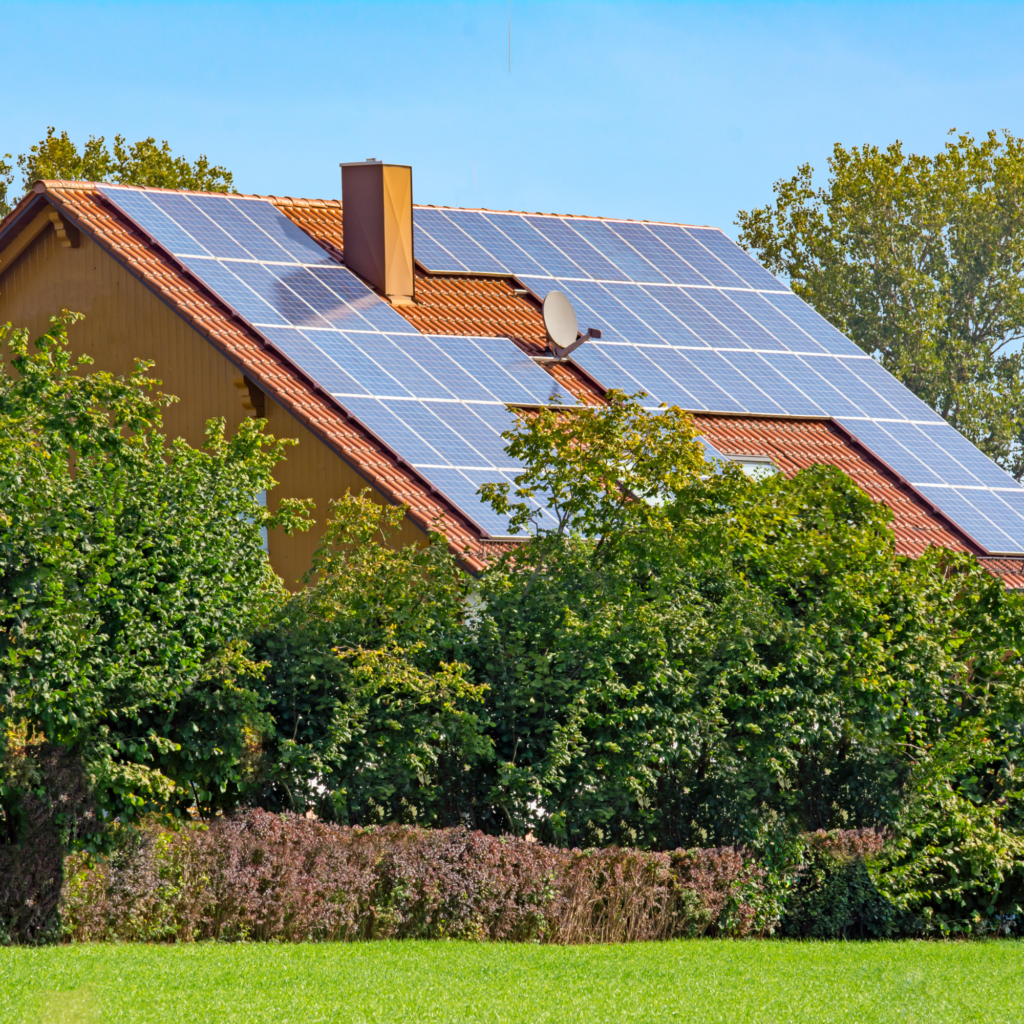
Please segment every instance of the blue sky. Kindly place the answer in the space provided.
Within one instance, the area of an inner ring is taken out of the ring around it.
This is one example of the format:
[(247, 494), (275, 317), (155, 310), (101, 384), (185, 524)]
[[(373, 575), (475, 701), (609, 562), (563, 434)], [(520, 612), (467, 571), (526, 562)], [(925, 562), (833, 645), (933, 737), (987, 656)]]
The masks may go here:
[(913, 151), (937, 152), (951, 127), (980, 134), (993, 127), (1024, 134), (1024, 4), (540, 3), (512, 0), (512, 71), (508, 71), (508, 0), (467, 3), (7, 3), (3, 15), (5, 93), (0, 115), (0, 151), (21, 152), (52, 124), (82, 142), (89, 133), (165, 139), (190, 158), (201, 152), (232, 169), (241, 191), (324, 197), (339, 196), (338, 161), (371, 157), (414, 165), (415, 199), (426, 202), (716, 224), (734, 234), (735, 211), (770, 201), (772, 182), (807, 161), (822, 170), (834, 142), (886, 144), (898, 137)]

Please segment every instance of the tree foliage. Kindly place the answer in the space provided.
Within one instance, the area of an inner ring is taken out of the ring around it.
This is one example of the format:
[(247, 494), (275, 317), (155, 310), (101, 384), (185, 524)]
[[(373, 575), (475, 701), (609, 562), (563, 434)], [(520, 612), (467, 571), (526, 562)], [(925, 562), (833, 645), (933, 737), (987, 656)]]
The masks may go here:
[(443, 654), (462, 617), (469, 579), (459, 570), (443, 536), (434, 533), (425, 547), (391, 548), (386, 543), (405, 515), (402, 507), (381, 506), (364, 495), (347, 496), (335, 504), (304, 591), (293, 596), (256, 638), (256, 653), (270, 665), (261, 689), (276, 727), (266, 746), (266, 787), (259, 797), (264, 806), (294, 810), (314, 807), (323, 817), (355, 824), (399, 821), (433, 826), (471, 820), (477, 764), (490, 756), (490, 740), (484, 735), (483, 689), (467, 678), (466, 667), (446, 660)]
[(828, 184), (815, 189), (812, 166), (804, 163), (793, 177), (775, 182), (775, 203), (737, 214), (741, 240), (771, 272), (787, 277), (794, 291), (881, 363), (920, 398), (1018, 479), (1024, 476), (1024, 380), (1019, 342), (1024, 332), (1024, 141), (1008, 132), (990, 132), (980, 142), (964, 132), (954, 136), (935, 157), (906, 153), (898, 140), (887, 147), (835, 145), (828, 163)]
[[(24, 332), (7, 333), (14, 371), (0, 376), (0, 803), (8, 844), (35, 812), (25, 793), (42, 778), (40, 752), (83, 767), (90, 806), (127, 821), (149, 810), (209, 817), (252, 804), (354, 824), (460, 825), (571, 846), (618, 845), (660, 850), (740, 844), (756, 852), (765, 871), (759, 898), (776, 917), (790, 895), (795, 934), (1019, 932), (1024, 904), (1024, 602), (967, 555), (933, 549), (917, 560), (896, 555), (890, 513), (834, 466), (754, 480), (730, 464), (706, 463), (690, 417), (675, 408), (651, 413), (617, 392), (602, 409), (564, 409), (524, 415), (505, 437), (524, 467), (511, 485), (485, 488), (492, 505), (528, 534), (474, 579), (464, 573), (440, 532), (419, 545), (390, 546), (406, 510), (350, 494), (336, 502), (303, 591), (288, 596), (268, 566), (259, 531), (304, 526), (304, 503), (284, 502), (274, 517), (257, 501), (283, 448), (250, 420), (230, 439), (215, 420), (202, 450), (166, 441), (160, 431), (161, 397), (145, 363), (127, 378), (87, 372), (68, 355), (66, 314), (31, 350)], [(823, 838), (819, 857), (805, 854), (808, 832), (883, 829), (891, 841), (868, 865)], [(827, 922), (815, 908), (841, 896)]]
[[(262, 423), (245, 420), (235, 437), (225, 437), (223, 421), (210, 421), (204, 446), (195, 450), (180, 439), (168, 445), (161, 431), (160, 409), (168, 401), (142, 362), (126, 377), (83, 372), (89, 360), (71, 358), (66, 328), (79, 317), (66, 313), (31, 347), (25, 330), (0, 333), (9, 361), (0, 373), (0, 716), (6, 737), (20, 733), (58, 745), (83, 762), (101, 811), (129, 817), (152, 808), (172, 811), (234, 803), (246, 789), (246, 753), (268, 724), (254, 692), (242, 683), (260, 670), (246, 655), (248, 635), (283, 594), (263, 550), (262, 528), (303, 528), (305, 505), (288, 499), (273, 516), (258, 501), (259, 492), (274, 485), (271, 473), (286, 443), (263, 434)], [(8, 817), (18, 794), (5, 790)]]
[(10, 210), (10, 188), (13, 183), (14, 177), (12, 165), (8, 162), (12, 159), (11, 153), (0, 155), (0, 218), (5, 217)]
[[(58, 135), (51, 125), (43, 139), (17, 158), (17, 165), (22, 175), (22, 187), (26, 191), (39, 179), (79, 180), (215, 192), (234, 192), (233, 175), (224, 166), (211, 164), (204, 153), (191, 163), (185, 156), (175, 156), (166, 140), (158, 144), (153, 136), (128, 144), (123, 135), (115, 135), (112, 148), (108, 147), (103, 136), (90, 136), (80, 150), (64, 130)], [(10, 154), (6, 154), (0, 162), (0, 216), (7, 215), (15, 197), (8, 193), (14, 179)]]
[[(492, 833), (513, 832), (568, 846), (623, 844), (659, 849), (739, 843), (758, 850), (780, 879), (774, 899), (783, 899), (802, 835), (819, 829), (882, 828), (899, 837), (871, 880), (860, 869), (818, 879), (823, 891), (856, 883), (858, 914), (882, 913), (882, 931), (913, 919), (916, 931), (975, 930), (1022, 905), (1021, 834), (1022, 602), (967, 555), (935, 550), (916, 560), (896, 555), (890, 513), (833, 466), (754, 481), (734, 466), (713, 467), (695, 455), (693, 425), (678, 409), (651, 415), (619, 394), (606, 409), (525, 416), (507, 440), (526, 466), (513, 486), (487, 488), (495, 508), (535, 531), (478, 577), (466, 602), (456, 600), (466, 589), (443, 548), (386, 551), (374, 530), (381, 507), (350, 498), (338, 519), (365, 526), (338, 528), (329, 570), (260, 640), (278, 730), (276, 766), (323, 788), (292, 789), (296, 810), (342, 806), (349, 821), (463, 821)], [(441, 672), (453, 717), (443, 724), (428, 673)], [(422, 695), (419, 714), (392, 660), (400, 655)], [(978, 740), (959, 761), (947, 753), (967, 729)], [(375, 705), (352, 674), (351, 657), (368, 670)], [(544, 494), (555, 514), (539, 519), (533, 499)]]

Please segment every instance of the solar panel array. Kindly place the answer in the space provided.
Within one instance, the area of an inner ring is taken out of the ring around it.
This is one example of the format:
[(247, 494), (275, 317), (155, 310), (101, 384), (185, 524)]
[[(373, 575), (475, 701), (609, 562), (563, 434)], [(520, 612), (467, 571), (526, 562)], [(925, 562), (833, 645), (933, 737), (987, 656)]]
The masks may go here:
[(104, 186), (102, 193), (350, 412), (491, 536), (508, 536), (508, 522), (481, 503), (475, 491), (483, 482), (511, 480), (520, 465), (506, 454), (501, 434), (515, 420), (507, 405), (572, 404), (575, 399), (506, 338), (424, 336), (358, 278), (335, 261), (269, 201), (224, 195), (188, 194)]
[(718, 229), (599, 219), (429, 208), (414, 208), (416, 259), (433, 272), (484, 272), (513, 274), (540, 299), (550, 290), (561, 290), (572, 300), (582, 328), (601, 328), (602, 341), (587, 341), (571, 357), (606, 388), (648, 392), (648, 405), (675, 404), (693, 411), (834, 417), (990, 552), (1024, 553), (1024, 489), (873, 360), (771, 275)]

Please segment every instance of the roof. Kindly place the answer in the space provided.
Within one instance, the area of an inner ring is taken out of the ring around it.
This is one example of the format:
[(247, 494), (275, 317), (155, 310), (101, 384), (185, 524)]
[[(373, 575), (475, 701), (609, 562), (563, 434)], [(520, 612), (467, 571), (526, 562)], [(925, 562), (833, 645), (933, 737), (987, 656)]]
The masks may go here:
[[(408, 505), (410, 518), (425, 530), (430, 530), (439, 517), (444, 517), (446, 535), (469, 569), (476, 572), (487, 564), (489, 545), (472, 522), (456, 507), (399, 460), (354, 418), (347, 415), (329, 396), (206, 289), (105, 200), (92, 183), (42, 181), (0, 224), (0, 247), (7, 232), (24, 217), (33, 215), (39, 205), (48, 200), (174, 309), (243, 372), (371, 482), (387, 499)], [(328, 204), (308, 204), (302, 207), (308, 217), (323, 209)]]
[[(0, 247), (47, 200), (173, 308), (244, 373), (338, 453), (388, 499), (408, 506), (411, 520), (427, 530), (443, 515), (445, 533), (469, 570), (478, 571), (501, 546), (488, 541), (474, 522), (299, 369), (142, 232), (99, 193), (91, 182), (42, 181), (0, 224)], [(893, 508), (897, 551), (916, 556), (932, 545), (984, 555), (985, 551), (969, 535), (839, 424), (819, 418), (697, 414), (694, 419), (701, 432), (725, 455), (754, 454), (771, 457), (787, 475), (818, 462), (844, 469), (871, 497)], [(533, 357), (547, 349), (539, 301), (511, 277), (455, 273), (431, 274), (421, 265), (416, 268), (416, 304), (394, 308), (419, 331), (434, 335), (507, 337)], [(341, 263), (344, 249), (341, 201), (252, 196), (268, 200)], [(587, 403), (602, 402), (603, 389), (574, 363), (543, 364), (569, 392)], [(1024, 588), (1024, 560), (986, 557), (983, 563), (1010, 586)]]

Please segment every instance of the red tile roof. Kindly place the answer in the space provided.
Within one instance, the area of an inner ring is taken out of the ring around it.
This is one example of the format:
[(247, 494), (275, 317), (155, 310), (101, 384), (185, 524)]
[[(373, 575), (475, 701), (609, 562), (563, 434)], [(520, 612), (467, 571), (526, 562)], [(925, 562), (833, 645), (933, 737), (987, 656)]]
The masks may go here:
[(473, 523), (408, 465), (401, 461), (294, 366), (282, 356), (171, 257), (155, 246), (89, 183), (45, 181), (35, 185), (37, 195), (25, 198), (8, 219), (17, 217), (42, 195), (163, 299), (249, 377), (346, 460), (388, 499), (408, 505), (410, 518), (427, 531), (438, 516), (445, 516), (445, 533), (470, 570), (479, 570), (486, 564), (490, 548)]
[[(174, 308), (225, 355), (392, 500), (409, 505), (411, 519), (427, 530), (438, 515), (445, 515), (447, 535), (470, 569), (481, 569), (493, 552), (508, 545), (486, 542), (474, 524), (418, 474), (354, 420), (173, 259), (153, 245), (88, 182), (41, 181), (0, 226), (0, 234), (46, 197)], [(818, 462), (840, 466), (872, 497), (893, 509), (897, 551), (916, 556), (932, 545), (982, 554), (983, 549), (844, 429), (829, 420), (695, 415), (696, 426), (724, 454), (756, 454), (771, 457), (787, 475)], [(511, 278), (430, 274), (416, 267), (416, 303), (394, 308), (419, 330), (436, 335), (506, 336), (531, 355), (542, 353), (547, 346), (539, 304)], [(340, 261), (343, 255), (342, 205), (339, 200), (312, 200), (267, 195), (267, 199)], [(603, 391), (573, 363), (543, 364), (571, 392), (587, 403), (602, 403)], [(1011, 587), (1024, 587), (1024, 559), (984, 557), (982, 562)]]
[(978, 559), (979, 563), (995, 576), (1000, 577), (1008, 589), (1020, 590), (1024, 589), (1024, 559), (992, 557), (985, 556)]

